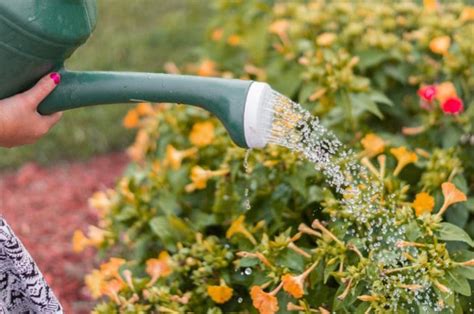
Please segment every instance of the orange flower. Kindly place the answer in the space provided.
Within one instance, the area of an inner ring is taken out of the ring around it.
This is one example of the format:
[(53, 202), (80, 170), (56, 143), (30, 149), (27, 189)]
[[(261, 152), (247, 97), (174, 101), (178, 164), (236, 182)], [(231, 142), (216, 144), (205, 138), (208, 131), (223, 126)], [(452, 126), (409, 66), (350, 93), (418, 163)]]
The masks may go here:
[(241, 37), (238, 35), (234, 35), (236, 34), (232, 35), (227, 39), (227, 43), (232, 46), (237, 46), (239, 45), (241, 41)]
[(416, 216), (419, 217), (427, 213), (431, 213), (434, 207), (435, 203), (434, 198), (427, 193), (426, 192), (422, 192), (417, 194), (412, 206), (415, 210)]
[(109, 212), (111, 207), (112, 207), (112, 198), (115, 193), (115, 191), (111, 189), (110, 189), (106, 191), (101, 191), (94, 193), (90, 199), (88, 201), (89, 206), (92, 208), (96, 209), (98, 214), (100, 218), (102, 218)]
[(146, 261), (146, 271), (151, 277), (151, 279), (147, 286), (151, 286), (161, 277), (165, 277), (171, 274), (172, 270), (170, 266), (170, 257), (167, 251), (162, 251), (157, 259), (150, 259)]
[(152, 106), (148, 103), (143, 102), (138, 104), (135, 109), (139, 116), (146, 116), (153, 115), (155, 112)]
[(316, 43), (320, 46), (327, 47), (333, 44), (337, 37), (336, 34), (328, 32), (327, 32), (320, 35), (316, 38)]
[(226, 238), (230, 239), (232, 237), (236, 234), (241, 234), (249, 240), (252, 244), (256, 245), (258, 243), (257, 242), (253, 236), (247, 229), (244, 224), (245, 217), (246, 216), (242, 215), (232, 222), (230, 227), (229, 228), (226, 233)]
[(429, 46), (430, 49), (433, 53), (445, 55), (447, 53), (451, 43), (451, 40), (449, 36), (440, 36), (435, 38), (434, 38), (430, 41)]
[(281, 288), (283, 284), (280, 284), (276, 289), (269, 293), (264, 292), (260, 286), (253, 286), (250, 291), (251, 299), (254, 307), (258, 310), (260, 314), (272, 314), (276, 313), (279, 309), (278, 302), (277, 298), (275, 296)]
[(90, 245), (90, 240), (86, 237), (82, 231), (78, 230), (77, 230), (75, 231), (74, 231), (72, 239), (73, 250), (75, 253), (79, 253), (83, 251), (84, 249)]
[(186, 158), (194, 156), (197, 152), (197, 149), (195, 148), (194, 147), (186, 150), (180, 151), (176, 149), (171, 145), (168, 145), (166, 149), (166, 155), (164, 164), (171, 167), (172, 169), (177, 170), (181, 167), (182, 161)]
[(211, 285), (207, 287), (207, 292), (213, 301), (219, 304), (222, 304), (228, 301), (232, 297), (233, 293), (233, 289), (227, 286), (223, 280), (221, 280), (221, 284), (219, 285)]
[(218, 41), (222, 39), (223, 35), (223, 29), (221, 28), (217, 28), (213, 30), (211, 34), (211, 39), (214, 41)]
[(123, 120), (123, 123), (124, 127), (129, 129), (137, 127), (137, 126), (139, 122), (139, 116), (136, 110), (134, 109), (130, 110), (129, 110)]
[(197, 189), (206, 189), (208, 180), (212, 178), (212, 177), (221, 176), (228, 174), (229, 170), (225, 169), (213, 171), (209, 170), (206, 170), (199, 166), (194, 166), (191, 170), (191, 176), (192, 183), (187, 185), (185, 188), (187, 192), (192, 192)]
[(361, 295), (356, 298), (364, 302), (375, 302), (381, 299), (377, 296), (371, 295)]
[(142, 161), (145, 155), (149, 145), (150, 139), (148, 134), (146, 130), (140, 129), (137, 134), (136, 137), (135, 141), (132, 146), (127, 149), (127, 153), (133, 161)]
[(424, 8), (428, 11), (435, 11), (438, 7), (438, 1), (436, 0), (423, 0), (423, 4)]
[(104, 282), (105, 279), (103, 274), (98, 270), (94, 269), (91, 273), (85, 276), (85, 282), (86, 286), (94, 299), (96, 299), (102, 296), (102, 289)]
[(470, 21), (474, 20), (474, 7), (470, 6), (466, 6), (461, 13), (460, 18), (461, 22)]
[(405, 166), (411, 163), (415, 163), (418, 159), (416, 153), (408, 151), (405, 146), (403, 146), (396, 148), (392, 148), (390, 151), (395, 157), (397, 160), (397, 165), (394, 171), (394, 175), (397, 176)]
[(108, 297), (112, 299), (115, 303), (120, 304), (120, 300), (119, 299), (118, 294), (125, 286), (125, 285), (122, 280), (113, 279), (111, 280), (102, 284), (101, 291), (102, 295), (108, 296)]
[(214, 61), (207, 59), (206, 59), (202, 61), (197, 72), (198, 75), (201, 76), (216, 76), (218, 75), (218, 71), (216, 69), (216, 64)]
[(189, 137), (190, 142), (194, 145), (198, 147), (203, 147), (211, 144), (215, 138), (214, 127), (213, 123), (209, 121), (204, 121), (206, 122), (201, 122), (194, 124), (190, 134)]
[(299, 298), (303, 297), (304, 293), (304, 284), (305, 280), (308, 276), (314, 269), (317, 265), (317, 261), (305, 271), (301, 274), (297, 276), (291, 276), (290, 274), (286, 274), (282, 277), (283, 289), (289, 294), (295, 298)]
[(100, 266), (100, 270), (102, 274), (103, 274), (105, 278), (115, 278), (121, 280), (121, 278), (119, 272), (120, 267), (126, 263), (125, 259), (111, 257), (108, 262), (101, 265)]
[(371, 133), (368, 133), (361, 141), (361, 143), (364, 148), (363, 155), (369, 158), (371, 158), (375, 156), (384, 152), (385, 146), (385, 141), (381, 138), (375, 134)]
[(467, 198), (465, 194), (461, 191), (453, 184), (450, 182), (446, 182), (442, 184), (442, 192), (444, 197), (444, 201), (443, 205), (439, 211), (435, 216), (439, 218), (446, 210), (449, 206), (459, 202), (463, 202), (467, 200)]
[(88, 225), (88, 237), (90, 241), (90, 244), (96, 247), (99, 247), (105, 241), (107, 236), (110, 235), (110, 232), (92, 225)]
[(285, 36), (287, 31), (289, 27), (289, 21), (287, 20), (277, 20), (270, 25), (269, 28), (270, 33), (277, 34), (275, 35), (281, 36)]
[(457, 97), (457, 93), (455, 87), (452, 82), (447, 81), (440, 84), (436, 86), (436, 98), (440, 103), (444, 103), (448, 98)]
[(304, 278), (303, 280), (298, 276), (292, 276), (289, 274), (287, 274), (282, 277), (283, 287), (283, 289), (289, 294), (296, 298), (301, 298), (304, 294), (304, 288), (303, 286), (304, 282)]

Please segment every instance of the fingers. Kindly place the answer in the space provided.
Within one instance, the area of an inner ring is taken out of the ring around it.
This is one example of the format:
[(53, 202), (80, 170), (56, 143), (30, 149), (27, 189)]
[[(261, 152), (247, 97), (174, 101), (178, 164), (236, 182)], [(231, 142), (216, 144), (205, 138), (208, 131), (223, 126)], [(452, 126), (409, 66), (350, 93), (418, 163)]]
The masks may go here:
[(23, 93), (18, 96), (24, 99), (25, 105), (32, 109), (36, 110), (38, 106), (54, 89), (59, 83), (61, 79), (60, 74), (56, 72), (47, 75), (42, 78), (34, 87)]
[(42, 116), (41, 118), (49, 127), (50, 128), (56, 124), (58, 122), (59, 122), (63, 114), (62, 112), (58, 112), (47, 116)]

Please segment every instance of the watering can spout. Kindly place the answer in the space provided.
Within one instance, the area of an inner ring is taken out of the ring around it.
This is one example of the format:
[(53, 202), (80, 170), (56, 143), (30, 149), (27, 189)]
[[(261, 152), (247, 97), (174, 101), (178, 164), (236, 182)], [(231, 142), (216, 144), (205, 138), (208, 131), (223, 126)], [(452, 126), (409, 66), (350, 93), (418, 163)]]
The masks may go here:
[(41, 103), (37, 110), (42, 114), (51, 114), (55, 112), (82, 107), (104, 104), (131, 103), (136, 102), (166, 102), (186, 104), (200, 107), (214, 114), (223, 123), (234, 142), (241, 147), (260, 147), (265, 145), (255, 132), (258, 128), (259, 112), (256, 108), (263, 99), (261, 94), (268, 91), (267, 84), (257, 82), (231, 79), (212, 78), (183, 75), (129, 72), (79, 72), (60, 70), (62, 78), (61, 83), (56, 90)]

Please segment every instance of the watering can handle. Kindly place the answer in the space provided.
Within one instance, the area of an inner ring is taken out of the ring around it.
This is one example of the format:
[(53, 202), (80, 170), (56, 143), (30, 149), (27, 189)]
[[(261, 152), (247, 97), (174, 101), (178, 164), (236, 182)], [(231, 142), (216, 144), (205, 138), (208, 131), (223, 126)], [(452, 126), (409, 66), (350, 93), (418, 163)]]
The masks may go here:
[(59, 71), (61, 75), (61, 82), (57, 87), (38, 107), (38, 112), (42, 114), (49, 114), (70, 109), (101, 104), (109, 104), (143, 102), (166, 102), (186, 104), (198, 106), (216, 115), (224, 124), (234, 141), (241, 147), (246, 147), (243, 131), (243, 121), (245, 105), (247, 94), (252, 81), (165, 74), (128, 72), (74, 72), (63, 69)]
[(104, 104), (109, 104), (143, 102), (166, 102), (186, 104), (198, 106), (217, 114), (213, 107), (218, 106), (224, 102), (245, 100), (246, 93), (252, 81), (201, 77), (183, 75), (131, 72), (75, 72), (60, 70), (61, 82), (51, 95), (44, 100), (38, 107), (38, 112), (42, 114), (50, 114), (60, 111), (82, 107)]

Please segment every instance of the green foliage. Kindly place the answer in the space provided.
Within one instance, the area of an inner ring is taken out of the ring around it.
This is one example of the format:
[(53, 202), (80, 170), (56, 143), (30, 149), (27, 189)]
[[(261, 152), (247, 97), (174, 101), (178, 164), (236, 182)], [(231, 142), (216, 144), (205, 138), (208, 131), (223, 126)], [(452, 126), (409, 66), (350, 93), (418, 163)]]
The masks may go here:
[[(137, 159), (112, 193), (95, 195), (93, 201), (100, 209), (103, 241), (95, 241), (92, 233), (88, 241), (108, 252), (120, 252), (127, 261), (123, 267), (132, 273), (97, 279), (107, 303), (98, 306), (96, 312), (130, 311), (134, 313), (147, 306), (159, 312), (229, 313), (275, 313), (262, 311), (262, 305), (278, 305), (279, 313), (289, 313), (291, 309), (305, 313), (329, 311), (339, 313), (459, 313), (472, 310), (473, 262), (472, 240), (473, 190), (473, 147), (463, 140), (473, 132), (473, 65), (472, 38), (466, 35), (474, 25), (464, 17), (466, 8), (461, 4), (443, 5), (436, 11), (408, 2), (390, 5), (362, 2), (278, 1), (262, 0), (243, 1), (217, 0), (215, 5), (219, 15), (211, 22), (208, 46), (204, 52), (207, 67), (226, 76), (266, 80), (275, 88), (300, 102), (340, 136), (370, 170), (370, 180), (382, 188), (369, 199), (354, 199), (364, 205), (354, 211), (347, 200), (356, 195), (333, 191), (311, 164), (284, 148), (273, 146), (251, 153), (244, 170), (245, 152), (233, 145), (220, 124), (206, 113), (195, 108), (159, 106), (140, 120), (137, 140), (130, 150)], [(456, 115), (447, 115), (439, 106), (445, 101), (436, 99), (425, 109), (416, 92), (421, 84), (453, 82), (466, 110)], [(451, 38), (450, 46), (440, 55), (431, 40), (445, 35)], [(111, 292), (112, 283), (118, 288)]]

